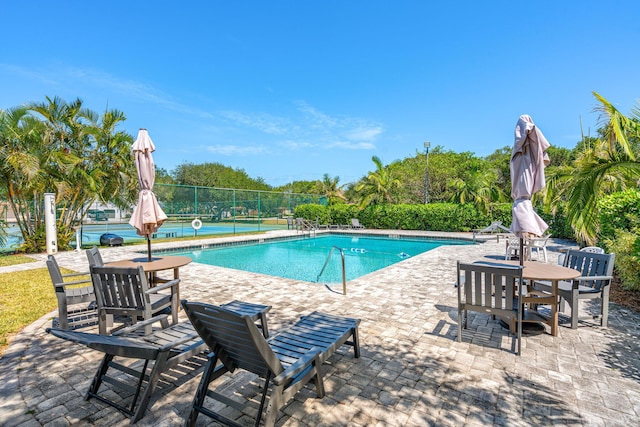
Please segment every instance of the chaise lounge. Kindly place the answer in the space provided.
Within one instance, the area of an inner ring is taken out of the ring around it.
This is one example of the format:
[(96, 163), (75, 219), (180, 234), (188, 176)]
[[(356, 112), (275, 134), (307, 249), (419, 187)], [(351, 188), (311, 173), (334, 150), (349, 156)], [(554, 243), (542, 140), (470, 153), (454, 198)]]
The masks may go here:
[(358, 334), (359, 319), (354, 319), (315, 312), (303, 317), (293, 326), (268, 339), (264, 338), (249, 317), (217, 306), (201, 303), (182, 301), (182, 305), (193, 325), (211, 351), (194, 399), (192, 409), (186, 424), (194, 427), (200, 412), (220, 423), (233, 426), (238, 424), (233, 420), (213, 410), (220, 404), (205, 407), (205, 398), (208, 397), (240, 410), (237, 402), (222, 394), (208, 388), (211, 382), (228, 372), (233, 372), (238, 368), (254, 373), (265, 380), (255, 426), (260, 423), (270, 384), (273, 385), (265, 415), (265, 426), (274, 426), (278, 410), (310, 381), (314, 381), (318, 398), (322, 398), (325, 394), (321, 366), (342, 344), (353, 345), (355, 358), (360, 357)]

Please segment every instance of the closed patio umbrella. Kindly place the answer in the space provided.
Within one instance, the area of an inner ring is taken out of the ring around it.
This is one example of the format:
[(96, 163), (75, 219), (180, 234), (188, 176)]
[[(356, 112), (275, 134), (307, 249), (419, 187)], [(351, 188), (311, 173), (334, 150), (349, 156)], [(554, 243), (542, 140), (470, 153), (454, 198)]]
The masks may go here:
[(153, 188), (155, 179), (155, 168), (152, 153), (156, 149), (146, 129), (140, 128), (138, 136), (132, 147), (134, 153), (139, 183), (139, 196), (138, 203), (134, 210), (131, 218), (129, 224), (136, 228), (138, 234), (147, 238), (148, 260), (151, 261), (151, 245), (150, 238), (151, 234), (155, 233), (167, 218), (166, 214), (162, 210), (153, 192)]
[(512, 197), (514, 201), (512, 209), (512, 220), (511, 231), (521, 240), (520, 262), (523, 263), (523, 239), (541, 235), (548, 229), (548, 225), (535, 211), (531, 202), (531, 197), (545, 186), (544, 168), (549, 164), (549, 158), (546, 152), (550, 145), (540, 130), (529, 115), (521, 115), (515, 129), (515, 139), (510, 162), (510, 167), (512, 186)]

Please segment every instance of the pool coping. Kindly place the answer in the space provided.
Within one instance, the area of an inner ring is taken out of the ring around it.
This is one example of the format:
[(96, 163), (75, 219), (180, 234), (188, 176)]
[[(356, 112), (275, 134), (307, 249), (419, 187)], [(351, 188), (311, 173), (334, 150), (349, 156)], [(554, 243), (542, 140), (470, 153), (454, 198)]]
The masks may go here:
[(221, 247), (238, 246), (267, 243), (291, 240), (301, 240), (315, 237), (321, 235), (355, 235), (365, 237), (376, 237), (399, 238), (410, 240), (458, 240), (473, 243), (484, 243), (484, 239), (473, 238), (467, 235), (455, 235), (435, 234), (433, 231), (428, 234), (418, 234), (414, 231), (408, 230), (330, 230), (320, 230), (310, 233), (301, 233), (282, 235), (274, 235), (268, 236), (269, 231), (262, 235), (245, 235), (243, 239), (238, 239), (222, 241), (225, 238), (216, 238), (217, 242), (204, 241), (198, 244), (193, 244), (185, 246), (175, 246), (163, 248), (156, 247), (152, 252), (159, 255), (185, 251), (209, 249)]

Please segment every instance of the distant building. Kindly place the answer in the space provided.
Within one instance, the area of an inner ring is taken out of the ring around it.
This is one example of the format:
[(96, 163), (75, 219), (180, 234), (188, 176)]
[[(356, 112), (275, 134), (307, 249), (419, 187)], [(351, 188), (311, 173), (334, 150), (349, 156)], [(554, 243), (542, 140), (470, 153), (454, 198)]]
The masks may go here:
[(117, 221), (118, 222), (129, 218), (131, 214), (130, 210), (123, 210), (110, 203), (105, 204), (101, 202), (94, 202), (89, 207), (85, 220), (89, 222)]

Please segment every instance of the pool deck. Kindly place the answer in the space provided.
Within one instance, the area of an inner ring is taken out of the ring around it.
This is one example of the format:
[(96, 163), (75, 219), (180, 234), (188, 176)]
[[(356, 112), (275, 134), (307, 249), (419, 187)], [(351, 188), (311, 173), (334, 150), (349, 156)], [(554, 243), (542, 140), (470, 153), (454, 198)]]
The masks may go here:
[[(359, 329), (362, 357), (354, 360), (353, 353), (343, 346), (323, 366), (326, 396), (317, 400), (310, 385), (298, 394), (280, 411), (277, 426), (425, 426), (532, 426), (549, 425), (580, 426), (640, 426), (640, 314), (611, 303), (608, 329), (583, 321), (577, 330), (569, 329), (567, 316), (561, 314), (558, 337), (546, 333), (523, 337), (521, 358), (513, 353), (514, 338), (488, 315), (470, 314), (469, 331), (464, 331), (462, 344), (457, 341), (457, 292), (454, 286), (456, 260), (470, 261), (486, 257), (502, 259), (505, 248), (504, 240), (497, 244), (495, 237), (486, 237), (485, 244), (444, 246), (403, 261), (385, 269), (348, 282), (346, 296), (318, 285), (193, 263), (181, 268), (181, 298), (219, 304), (235, 299), (274, 306), (268, 315), (270, 331), (292, 324), (301, 315), (315, 310), (362, 319)], [(0, 361), (0, 426), (61, 426), (76, 425), (127, 426), (129, 421), (124, 414), (93, 399), (89, 401), (82, 400), (102, 354), (46, 334), (53, 312), (30, 325), (15, 337)], [(139, 426), (175, 426), (184, 424), (202, 369), (185, 376), (165, 376)], [(105, 262), (138, 256), (144, 245), (100, 249)], [(67, 252), (55, 255), (60, 265), (78, 271), (88, 269), (85, 253)], [(570, 243), (554, 239), (549, 245), (549, 263), (555, 263), (560, 249)], [(37, 255), (40, 261), (26, 265), (0, 268), (0, 273), (20, 269), (44, 267), (45, 255)], [(154, 243), (154, 249), (187, 246), (186, 242)], [(249, 390), (255, 389), (255, 377), (240, 374), (234, 381), (251, 383)], [(471, 234), (415, 233), (411, 234), (469, 238)], [(295, 231), (274, 231), (265, 236), (296, 235)], [(217, 425), (202, 414), (197, 425)], [(247, 425), (248, 417), (230, 410), (242, 424)], [(213, 238), (197, 244), (222, 241)], [(219, 385), (229, 381), (228, 377), (220, 378)], [(225, 240), (239, 240), (243, 237), (230, 237)], [(588, 302), (580, 310), (589, 310)]]

